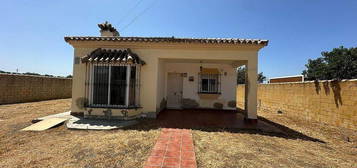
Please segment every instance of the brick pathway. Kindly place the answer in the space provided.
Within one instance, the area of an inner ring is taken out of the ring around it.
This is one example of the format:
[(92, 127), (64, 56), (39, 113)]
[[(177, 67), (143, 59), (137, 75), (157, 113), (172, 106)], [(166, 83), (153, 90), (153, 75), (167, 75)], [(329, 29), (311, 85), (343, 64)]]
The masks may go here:
[(144, 168), (196, 168), (196, 162), (193, 143), (191, 131), (186, 129), (179, 129), (163, 128), (160, 135), (147, 161), (145, 164)]

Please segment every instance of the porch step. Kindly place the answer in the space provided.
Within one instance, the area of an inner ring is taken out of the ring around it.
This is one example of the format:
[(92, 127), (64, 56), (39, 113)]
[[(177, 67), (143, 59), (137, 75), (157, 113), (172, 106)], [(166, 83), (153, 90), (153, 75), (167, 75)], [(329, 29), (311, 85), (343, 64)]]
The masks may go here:
[(129, 120), (125, 121), (119, 120), (114, 120), (94, 119), (88, 119), (80, 117), (72, 117), (71, 119), (67, 121), (66, 126), (68, 129), (72, 129), (91, 130), (110, 130), (122, 128), (134, 125), (140, 122), (137, 121), (135, 120)]

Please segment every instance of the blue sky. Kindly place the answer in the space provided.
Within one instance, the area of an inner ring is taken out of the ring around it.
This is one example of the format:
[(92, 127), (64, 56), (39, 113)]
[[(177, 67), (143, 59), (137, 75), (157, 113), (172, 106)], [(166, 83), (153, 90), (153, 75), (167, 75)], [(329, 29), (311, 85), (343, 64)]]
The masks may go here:
[(115, 0), (63, 0), (59, 1), (39, 0), (2, 0), (0, 11), (1, 22), (0, 31), (0, 70), (26, 72), (35, 72), (43, 74), (67, 75), (72, 73), (73, 50), (71, 46), (64, 42), (63, 37), (70, 35), (99, 35), (97, 24), (107, 20), (117, 28), (122, 36), (158, 36), (228, 38), (258, 38), (270, 40), (269, 46), (261, 50), (259, 55), (259, 71), (263, 71), (266, 76), (270, 77), (301, 74), (308, 59), (319, 57), (320, 53), (342, 45), (346, 47), (357, 47), (357, 0), (237, 0)]

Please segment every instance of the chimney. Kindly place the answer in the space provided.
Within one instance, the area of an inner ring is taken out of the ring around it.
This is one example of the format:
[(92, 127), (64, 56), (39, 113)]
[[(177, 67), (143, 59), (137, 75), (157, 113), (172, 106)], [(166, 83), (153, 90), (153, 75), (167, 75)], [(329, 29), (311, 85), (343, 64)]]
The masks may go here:
[(98, 26), (100, 29), (101, 36), (120, 36), (118, 31), (109, 23), (106, 20), (104, 23), (100, 24), (98, 24)]

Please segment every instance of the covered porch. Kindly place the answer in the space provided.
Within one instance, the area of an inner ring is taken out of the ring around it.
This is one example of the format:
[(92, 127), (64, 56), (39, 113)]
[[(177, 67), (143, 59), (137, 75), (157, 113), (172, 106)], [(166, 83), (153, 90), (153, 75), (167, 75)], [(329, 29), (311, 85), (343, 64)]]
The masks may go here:
[(161, 112), (156, 119), (155, 123), (161, 127), (168, 128), (186, 128), (191, 129), (210, 128), (214, 129), (218, 128), (227, 129), (235, 129), (260, 130), (266, 132), (280, 132), (281, 130), (270, 123), (264, 122), (266, 121), (261, 120), (255, 124), (252, 124), (245, 122), (244, 111), (240, 109), (236, 110), (225, 110), (203, 109), (187, 109), (183, 110), (175, 109), (166, 109)]
[[(193, 119), (200, 110), (207, 109), (203, 115), (213, 113), (218, 110), (223, 118), (229, 118), (231, 114), (237, 112), (236, 99), (237, 73), (237, 68), (244, 65), (247, 70), (246, 74), (245, 111), (239, 111), (245, 114), (241, 117), (250, 123), (257, 123), (257, 117), (257, 60), (256, 56), (247, 57), (248, 59), (239, 60), (225, 59), (222, 57), (220, 60), (218, 55), (215, 59), (179, 59), (159, 58), (158, 64), (157, 97), (157, 114), (162, 116), (169, 115), (183, 115), (179, 113), (184, 113), (186, 117), (191, 112), (196, 114), (192, 114)], [(222, 122), (234, 123), (238, 121), (222, 119)], [(179, 112), (177, 112), (185, 108), (186, 110)]]

